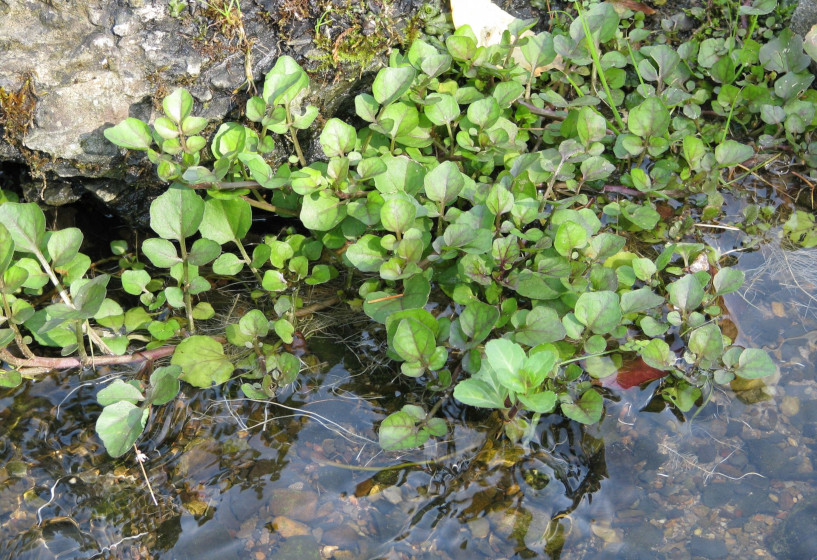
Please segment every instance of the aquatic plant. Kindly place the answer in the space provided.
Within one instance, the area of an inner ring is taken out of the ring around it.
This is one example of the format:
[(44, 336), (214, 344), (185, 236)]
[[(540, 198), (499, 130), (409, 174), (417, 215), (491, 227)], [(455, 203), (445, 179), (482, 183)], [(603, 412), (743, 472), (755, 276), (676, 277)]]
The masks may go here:
[[(574, 20), (549, 32), (525, 34), (536, 22), (515, 21), (495, 45), (481, 46), (469, 26), (460, 27), (438, 46), (417, 39), (405, 53), (393, 51), (370, 89), (354, 99), (360, 129), (336, 117), (325, 122), (318, 137), (326, 159), (307, 162), (297, 133), (313, 126), (319, 109), (301, 105), (310, 78), (294, 59), (282, 56), (265, 78), (262, 94), (246, 101), (246, 121), (223, 123), (210, 141), (199, 135), (208, 123), (193, 114), (193, 97), (181, 88), (163, 100), (164, 114), (150, 125), (132, 117), (104, 132), (119, 147), (144, 152), (170, 187), (150, 205), (152, 236), (141, 243), (142, 260), (119, 245), (121, 275), (93, 275), (77, 229), (46, 232), (42, 213), (34, 204), (0, 204), (0, 287), (8, 328), (1, 330), (3, 348), (15, 345), (27, 358), (2, 350), (2, 357), (19, 370), (42, 363), (27, 346), (31, 341), (81, 354), (77, 364), (103, 363), (86, 351), (86, 336), (101, 353), (125, 354), (145, 339), (148, 351), (170, 348), (170, 365), (155, 369), (146, 380), (116, 381), (99, 394), (103, 410), (96, 428), (112, 456), (126, 453), (144, 430), (150, 408), (173, 400), (182, 381), (204, 389), (239, 377), (244, 395), (266, 400), (298, 376), (300, 362), (282, 346), (293, 341), (300, 285), (324, 284), (343, 274), (358, 293), (345, 295), (383, 329), (390, 357), (431, 396), (388, 416), (380, 427), (380, 443), (386, 449), (416, 447), (448, 430), (438, 411), (451, 396), (464, 405), (500, 411), (508, 438), (529, 439), (540, 415), (559, 413), (586, 425), (600, 421), (605, 403), (596, 381), (612, 375), (633, 355), (664, 373), (659, 390), (669, 405), (685, 412), (706, 400), (714, 385), (771, 375), (776, 368), (764, 350), (739, 347), (720, 329), (724, 296), (741, 288), (744, 273), (722, 265), (717, 251), (694, 237), (691, 214), (672, 210), (676, 201), (699, 207), (702, 221), (720, 216), (723, 190), (735, 185), (734, 173), (751, 173), (783, 143), (809, 162), (817, 152), (808, 135), (817, 126), (816, 101), (802, 41), (784, 29), (762, 45), (749, 35), (690, 40), (676, 47), (646, 43), (650, 33), (603, 2), (577, 8)], [(198, 333), (196, 323), (214, 316), (213, 307), (198, 299), (219, 279), (245, 273), (254, 279), (246, 289), (255, 304), (219, 335)], [(295, 219), (310, 233), (270, 234), (252, 248), (246, 242), (254, 211)], [(265, 157), (282, 137), (294, 147), (290, 161), (274, 170)], [(136, 306), (108, 298), (107, 285), (114, 280), (140, 301)], [(35, 300), (50, 280), (64, 301), (40, 307)], [(739, 10), (753, 17), (775, 8), (762, 0)], [(228, 358), (225, 345), (248, 350), (238, 363)], [(19, 372), (5, 370), (1, 379), (7, 385), (21, 382)]]

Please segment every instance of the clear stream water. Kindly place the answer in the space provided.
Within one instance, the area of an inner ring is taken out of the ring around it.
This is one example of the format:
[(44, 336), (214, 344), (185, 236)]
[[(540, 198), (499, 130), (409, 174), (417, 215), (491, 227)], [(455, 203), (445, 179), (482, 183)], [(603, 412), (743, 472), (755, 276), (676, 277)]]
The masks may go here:
[[(234, 385), (211, 391), (186, 391), (175, 403), (153, 411), (148, 435), (140, 443), (157, 506), (131, 454), (120, 460), (109, 459), (92, 429), (99, 412), (94, 395), (118, 372), (58, 372), (0, 395), (0, 560), (117, 558), (138, 559), (464, 559), (559, 558), (568, 559), (817, 558), (817, 478), (814, 471), (817, 436), (816, 319), (813, 281), (815, 252), (783, 250), (771, 239), (757, 251), (733, 253), (739, 267), (747, 272), (747, 289), (725, 301), (742, 343), (768, 348), (779, 365), (781, 375), (764, 386), (719, 390), (691, 420), (669, 409), (655, 393), (661, 381), (630, 389), (603, 389), (607, 406), (603, 423), (589, 429), (557, 417), (543, 420), (528, 449), (494, 438), (496, 421), (451, 403), (442, 410), (452, 426), (448, 438), (417, 452), (401, 454), (379, 452), (374, 427), (389, 413), (412, 398), (383, 357), (372, 333), (309, 339), (312, 369), (273, 403), (230, 400), (238, 391)], [(707, 240), (725, 252), (739, 246), (741, 233), (707, 229)]]

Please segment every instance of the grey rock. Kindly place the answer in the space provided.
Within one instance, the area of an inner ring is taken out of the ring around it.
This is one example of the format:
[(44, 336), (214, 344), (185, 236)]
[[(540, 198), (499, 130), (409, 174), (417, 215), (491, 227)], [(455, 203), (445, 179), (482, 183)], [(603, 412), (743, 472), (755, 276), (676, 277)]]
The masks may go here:
[(789, 27), (796, 33), (803, 36), (817, 23), (817, 0), (800, 0), (793, 14)]
[[(245, 56), (234, 40), (215, 41), (200, 3), (177, 19), (170, 16), (167, 0), (31, 0), (16, 2), (0, 0), (0, 49), (3, 53), (3, 63), (0, 67), (0, 86), (7, 91), (18, 91), (29, 75), (33, 78), (35, 105), (32, 123), (24, 137), (13, 139), (11, 144), (0, 139), (0, 161), (41, 161), (37, 174), (44, 174), (47, 181), (68, 180), (74, 190), (80, 178), (105, 178), (107, 184), (88, 187), (99, 199), (115, 206), (123, 193), (133, 191), (133, 183), (150, 186), (158, 184), (155, 172), (131, 173), (122, 152), (105, 139), (102, 131), (130, 116), (150, 121), (157, 117), (158, 98), (180, 86), (188, 88), (198, 102), (193, 112), (215, 123), (236, 116), (243, 105), (244, 90), (236, 96), (236, 91), (245, 81)], [(284, 0), (242, 2), (244, 29), (251, 42), (252, 71), (259, 85), (280, 54), (291, 54), (307, 68), (310, 61), (305, 54), (314, 48), (312, 37), (314, 21), (293, 21), (282, 38), (283, 28), (275, 16)], [(319, 104), (324, 118), (329, 118), (351, 106), (347, 99), (369, 83), (382, 61), (368, 69), (362, 80), (337, 79), (331, 72), (313, 76), (314, 103)], [(401, 0), (380, 6), (392, 21), (405, 21), (421, 6), (421, 0)], [(49, 198), (54, 204), (73, 198), (59, 195)], [(314, 130), (302, 132), (307, 142), (317, 134)], [(197, 40), (207, 30), (207, 40)], [(113, 211), (128, 219), (119, 208)], [(318, 10), (318, 0), (309, 0)]]
[(724, 542), (717, 540), (704, 538), (693, 536), (690, 541), (689, 553), (694, 557), (700, 557), (708, 559), (715, 559), (724, 558), (729, 555), (729, 551)]

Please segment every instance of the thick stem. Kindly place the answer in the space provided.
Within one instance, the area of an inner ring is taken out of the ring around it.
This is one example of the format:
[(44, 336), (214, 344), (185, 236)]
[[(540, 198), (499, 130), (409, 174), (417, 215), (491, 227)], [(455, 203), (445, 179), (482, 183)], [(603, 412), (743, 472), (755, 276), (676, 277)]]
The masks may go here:
[[(37, 369), (43, 369), (43, 373), (50, 371), (82, 367), (83, 363), (76, 357), (55, 358), (34, 356), (34, 357), (21, 358), (13, 355), (3, 348), (0, 352), (0, 358), (16, 368)], [(175, 346), (164, 346), (157, 348), (122, 356), (99, 356), (90, 358), (88, 365), (92, 366), (128, 364), (157, 359), (171, 355), (175, 351)], [(33, 374), (29, 370), (26, 374)]]

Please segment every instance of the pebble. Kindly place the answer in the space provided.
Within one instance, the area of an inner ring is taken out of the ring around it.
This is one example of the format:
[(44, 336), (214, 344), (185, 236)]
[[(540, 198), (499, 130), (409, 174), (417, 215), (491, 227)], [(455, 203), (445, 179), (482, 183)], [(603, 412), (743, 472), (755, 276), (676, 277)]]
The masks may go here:
[(291, 519), (284, 516), (278, 516), (273, 519), (272, 526), (275, 531), (285, 538), (289, 538), (295, 536), (302, 536), (310, 534), (310, 528), (305, 524)]
[(782, 399), (780, 405), (780, 412), (784, 415), (788, 417), (794, 416), (798, 414), (800, 410), (800, 399), (795, 396), (787, 396)]

